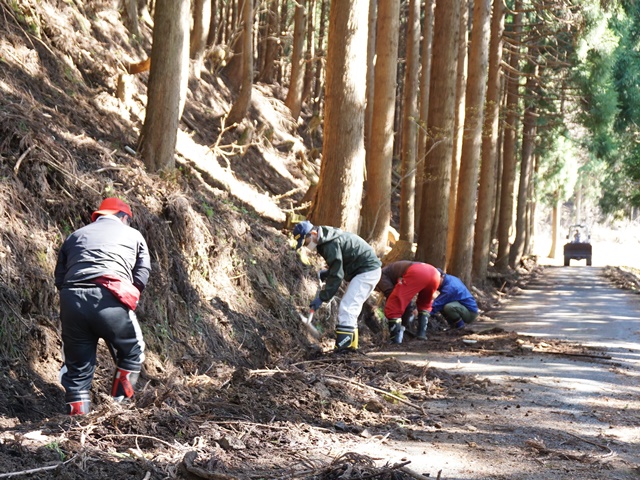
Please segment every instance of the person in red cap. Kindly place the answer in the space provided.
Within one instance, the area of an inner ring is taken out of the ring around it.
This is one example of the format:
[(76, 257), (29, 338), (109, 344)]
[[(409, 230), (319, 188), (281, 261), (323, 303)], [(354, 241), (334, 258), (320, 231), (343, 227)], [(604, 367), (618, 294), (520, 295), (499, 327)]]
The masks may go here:
[(116, 370), (113, 381), (111, 394), (116, 402), (132, 397), (144, 358), (144, 343), (139, 325), (134, 311), (141, 294), (147, 284), (151, 269), (147, 244), (141, 233), (130, 226), (133, 216), (129, 205), (116, 197), (105, 198), (99, 208), (92, 215), (92, 223), (73, 232), (64, 242), (59, 252), (55, 272), (55, 285), (59, 291), (64, 363), (60, 373), (61, 382), (64, 388), (67, 411), (70, 415), (85, 414), (90, 411), (90, 390), (96, 366), (96, 353), (98, 340), (102, 337), (108, 346), (116, 363)]

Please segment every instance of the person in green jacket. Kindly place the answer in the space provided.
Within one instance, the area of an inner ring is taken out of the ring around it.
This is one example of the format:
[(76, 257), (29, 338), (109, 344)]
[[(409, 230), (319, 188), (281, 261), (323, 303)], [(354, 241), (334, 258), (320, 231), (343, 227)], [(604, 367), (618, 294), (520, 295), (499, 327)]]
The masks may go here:
[(297, 242), (296, 250), (305, 245), (310, 251), (315, 251), (326, 261), (328, 268), (320, 272), (320, 277), (326, 284), (309, 306), (314, 312), (325, 302), (330, 301), (336, 293), (344, 280), (349, 284), (340, 302), (336, 335), (335, 349), (339, 351), (358, 349), (358, 333), (357, 320), (363, 305), (373, 291), (381, 276), (381, 262), (370, 245), (357, 235), (330, 226), (316, 226), (305, 220), (294, 227), (293, 234)]

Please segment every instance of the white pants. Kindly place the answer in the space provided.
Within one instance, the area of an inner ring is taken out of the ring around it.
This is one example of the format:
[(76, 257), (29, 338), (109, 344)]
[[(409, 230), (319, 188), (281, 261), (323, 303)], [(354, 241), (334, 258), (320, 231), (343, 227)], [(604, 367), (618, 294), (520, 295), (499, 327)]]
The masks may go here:
[(350, 281), (345, 293), (340, 302), (338, 317), (338, 324), (345, 327), (350, 327), (357, 328), (357, 319), (361, 312), (363, 304), (370, 296), (381, 277), (381, 268), (380, 268), (357, 275)]

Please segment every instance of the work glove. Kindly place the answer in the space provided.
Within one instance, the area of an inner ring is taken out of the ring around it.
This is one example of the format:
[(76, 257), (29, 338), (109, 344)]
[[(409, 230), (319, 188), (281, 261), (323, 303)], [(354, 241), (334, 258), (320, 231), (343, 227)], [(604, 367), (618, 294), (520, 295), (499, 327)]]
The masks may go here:
[(323, 269), (318, 272), (318, 277), (321, 282), (325, 282), (329, 275), (329, 273), (328, 269)]
[(319, 309), (323, 302), (319, 297), (320, 296), (316, 296), (314, 300), (311, 302), (309, 306), (310, 310), (315, 311)]

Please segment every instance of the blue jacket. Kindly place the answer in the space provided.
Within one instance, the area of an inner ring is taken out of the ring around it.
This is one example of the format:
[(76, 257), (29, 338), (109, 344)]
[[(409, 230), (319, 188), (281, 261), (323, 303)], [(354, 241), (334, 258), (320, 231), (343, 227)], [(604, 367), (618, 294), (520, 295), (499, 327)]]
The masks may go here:
[(439, 294), (433, 302), (431, 314), (440, 313), (446, 304), (453, 302), (458, 302), (466, 307), (470, 312), (477, 313), (478, 311), (477, 303), (471, 293), (460, 279), (450, 274), (446, 274), (439, 289)]

